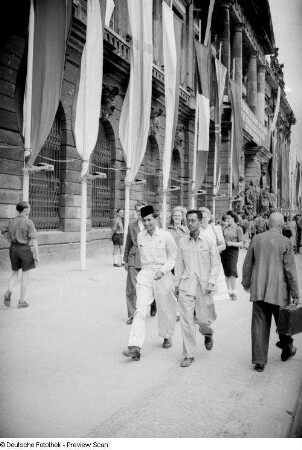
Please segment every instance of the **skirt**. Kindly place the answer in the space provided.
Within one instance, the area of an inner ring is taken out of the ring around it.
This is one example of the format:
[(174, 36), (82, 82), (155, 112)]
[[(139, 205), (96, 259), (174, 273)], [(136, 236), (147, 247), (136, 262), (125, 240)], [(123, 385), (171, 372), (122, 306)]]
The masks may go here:
[(225, 250), (221, 252), (221, 260), (225, 276), (229, 277), (233, 276), (237, 278), (238, 277), (237, 266), (239, 252), (239, 248), (230, 246), (225, 249)]
[(117, 246), (122, 246), (123, 244), (123, 239), (124, 235), (122, 234), (120, 234), (114, 233), (112, 237), (113, 244)]

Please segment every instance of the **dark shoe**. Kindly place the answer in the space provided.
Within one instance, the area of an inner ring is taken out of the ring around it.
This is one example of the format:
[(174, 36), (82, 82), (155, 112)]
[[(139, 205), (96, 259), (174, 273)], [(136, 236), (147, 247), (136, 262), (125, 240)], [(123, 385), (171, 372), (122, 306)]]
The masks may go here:
[(133, 321), (133, 317), (130, 317), (126, 322), (126, 324), (130, 325), (130, 323), (131, 325)]
[(4, 305), (8, 307), (10, 307), (11, 303), (11, 293), (12, 295), (11, 291), (8, 290), (4, 295)]
[(204, 341), (205, 348), (209, 351), (213, 348), (213, 340), (212, 336), (205, 336)]
[(287, 347), (282, 350), (281, 356), (281, 360), (284, 361), (288, 360), (289, 358), (294, 356), (296, 353), (297, 349), (298, 348), (294, 346), (293, 345), (291, 349)]
[(180, 365), (182, 367), (187, 367), (191, 365), (194, 361), (194, 357), (190, 358), (185, 357), (181, 362)]
[(114, 267), (122, 267), (122, 265), (120, 264), (113, 264)]
[(237, 301), (237, 297), (236, 294), (232, 293), (231, 295), (230, 293), (230, 299), (233, 301)]
[(18, 305), (18, 309), (25, 308), (29, 306), (29, 305), (30, 304), (25, 301), (19, 301)]
[(171, 347), (172, 345), (172, 343), (171, 338), (167, 339), (165, 337), (163, 344), (163, 348), (165, 348), (166, 349)]
[(129, 346), (128, 349), (123, 351), (122, 354), (126, 357), (130, 357), (135, 361), (139, 361), (140, 359), (140, 348), (135, 346)]
[(154, 302), (156, 301), (152, 302), (150, 310), (150, 316), (153, 317), (156, 315), (157, 311), (156, 302)]
[(180, 321), (180, 316), (178, 314), (176, 317), (176, 322)]
[(255, 364), (255, 370), (259, 372), (263, 372), (264, 370), (265, 365), (263, 364), (257, 364), (259, 363)]

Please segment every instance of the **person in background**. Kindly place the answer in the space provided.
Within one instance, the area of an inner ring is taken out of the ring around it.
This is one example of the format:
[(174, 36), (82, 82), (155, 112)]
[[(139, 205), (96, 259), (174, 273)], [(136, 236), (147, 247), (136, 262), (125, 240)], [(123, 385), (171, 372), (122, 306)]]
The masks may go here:
[(113, 223), (112, 230), (112, 239), (114, 247), (113, 248), (113, 266), (116, 267), (122, 267), (123, 242), (124, 228), (123, 224), (124, 210), (121, 208), (119, 208), (116, 213), (116, 216)]
[[(11, 220), (6, 228), (1, 231), (6, 236), (11, 245), (10, 246), (9, 253), (12, 270), (13, 271), (8, 283), (8, 289), (4, 295), (4, 306), (11, 307), (11, 298), (13, 289), (18, 280), (20, 268), (22, 270), (21, 287), (21, 292), (20, 299), (18, 303), (18, 308), (25, 308), (29, 306), (29, 304), (25, 299), (29, 278), (30, 270), (35, 268), (39, 261), (39, 254), (36, 229), (33, 223), (29, 218), (30, 210), (30, 205), (25, 201), (21, 201), (15, 206), (18, 212), (18, 216)], [(30, 242), (33, 246), (33, 253), (30, 247)]]
[(177, 246), (178, 246), (180, 238), (184, 237), (185, 235), (189, 234), (189, 231), (186, 225), (186, 213), (185, 209), (180, 206), (176, 206), (172, 211), (171, 216), (170, 223), (167, 229), (171, 234)]
[(263, 213), (259, 213), (257, 217), (256, 216), (255, 225), (256, 234), (258, 234), (267, 231), (267, 221), (265, 218)]
[(136, 309), (131, 327), (128, 343), (128, 349), (123, 351), (123, 355), (131, 358), (135, 361), (140, 361), (141, 350), (145, 337), (145, 320), (147, 312), (155, 298), (157, 306), (158, 328), (159, 336), (164, 337), (163, 348), (167, 349), (172, 346), (172, 336), (174, 332), (176, 320), (176, 298), (174, 292), (175, 288), (173, 275), (171, 271), (175, 265), (177, 253), (177, 247), (173, 238), (170, 233), (159, 228), (157, 220), (158, 215), (155, 212), (151, 204), (141, 208), (141, 216), (145, 229), (138, 234), (137, 241), (141, 260), (142, 268), (137, 276), (136, 291), (137, 298)]
[(296, 243), (297, 253), (300, 253), (301, 240), (302, 228), (302, 214), (297, 214), (295, 218), (297, 226), (297, 239)]
[(227, 224), (228, 226), (224, 228), (224, 236), (226, 245), (226, 249), (221, 252), (221, 260), (228, 288), (229, 294), (231, 300), (235, 301), (237, 300), (236, 291), (236, 278), (238, 278), (237, 263), (238, 262), (239, 248), (242, 248), (243, 244), (243, 232), (241, 227), (237, 225), (238, 223), (238, 217), (236, 213), (231, 210), (226, 213), (227, 217)]
[[(180, 206), (176, 206), (172, 211), (171, 215), (170, 224), (167, 229), (171, 234), (178, 248), (180, 239), (186, 235), (190, 233), (186, 225), (186, 210)], [(177, 311), (177, 316), (176, 321), (179, 321), (179, 314)], [(174, 276), (174, 268), (172, 272)]]
[(146, 202), (139, 201), (135, 204), (135, 208), (137, 219), (133, 223), (129, 224), (128, 229), (125, 246), (124, 255), (125, 270), (127, 271), (126, 292), (126, 298), (128, 317), (127, 324), (132, 324), (134, 313), (136, 309), (136, 285), (137, 275), (141, 269), (141, 264), (140, 257), (137, 244), (137, 239), (138, 233), (144, 229), (141, 217), (140, 209), (144, 206), (146, 206)]
[(199, 331), (204, 337), (204, 345), (207, 350), (213, 349), (213, 331), (211, 325), (216, 318), (213, 296), (215, 289), (215, 285), (220, 269), (220, 259), (216, 244), (211, 237), (200, 231), (204, 213), (199, 210), (190, 210), (187, 214), (187, 221), (190, 233), (180, 240), (175, 269), (176, 284), (175, 293), (179, 300), (180, 320), (183, 338), (183, 350), (184, 358), (179, 365), (182, 367), (188, 367), (194, 360), (196, 352), (196, 322), (199, 326)]
[[(299, 303), (299, 292), (295, 260), (289, 240), (282, 235), (282, 229), (284, 225), (283, 215), (279, 213), (272, 213), (269, 219), (269, 230), (254, 237), (247, 252), (243, 265), (242, 276), (242, 284), (245, 291), (250, 292), (250, 299), (253, 303), (251, 330), (252, 338), (252, 364), (255, 364), (255, 370), (262, 373), (267, 361), (272, 314), (277, 325), (280, 307), (290, 305), (292, 296), (294, 305)], [(296, 354), (296, 350), (292, 337), (279, 333), (279, 340), (276, 345), (282, 349), (281, 360), (285, 361)]]

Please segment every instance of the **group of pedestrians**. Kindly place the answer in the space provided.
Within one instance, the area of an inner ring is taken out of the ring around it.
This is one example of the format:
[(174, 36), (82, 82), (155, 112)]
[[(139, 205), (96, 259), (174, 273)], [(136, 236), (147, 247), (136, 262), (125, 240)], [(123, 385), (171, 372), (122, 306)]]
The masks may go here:
[[(221, 294), (223, 281), (226, 287), (226, 298), (236, 300), (236, 280), (238, 276), (237, 266), (239, 249), (244, 246), (244, 236), (249, 228), (243, 225), (243, 219), (231, 210), (227, 212), (220, 225), (214, 225), (210, 210), (204, 207), (188, 211), (181, 207), (174, 208), (167, 232), (159, 227), (158, 216), (152, 205), (137, 201), (135, 208), (138, 219), (129, 225), (125, 246), (124, 257), (122, 262), (123, 240), (123, 210), (119, 208), (112, 230), (112, 238), (114, 246), (114, 267), (120, 267), (124, 264), (127, 274), (126, 296), (128, 315), (127, 324), (131, 325), (128, 347), (122, 354), (136, 361), (140, 360), (141, 352), (145, 337), (145, 320), (149, 310), (151, 316), (158, 315), (158, 334), (163, 340), (163, 349), (171, 347), (176, 322), (179, 316), (183, 339), (183, 359), (180, 364), (182, 368), (191, 366), (196, 354), (196, 324), (203, 336), (205, 348), (210, 351), (214, 345), (212, 324), (216, 319), (215, 296)], [(265, 223), (265, 228), (256, 228), (248, 247), (243, 266), (242, 279), (243, 288), (247, 291), (253, 304), (251, 329), (252, 339), (252, 361), (257, 371), (262, 372), (267, 362), (269, 339), (272, 315), (278, 323), (279, 307), (299, 304), (299, 290), (293, 250), (299, 251), (301, 240), (302, 216), (296, 215), (296, 249), (292, 242), (292, 235), (286, 234), (287, 226), (282, 214), (273, 212)], [(18, 214), (2, 231), (10, 242), (9, 252), (12, 271), (4, 297), (5, 306), (10, 307), (13, 288), (17, 281), (21, 269), (21, 294), (18, 309), (29, 307), (26, 296), (30, 270), (36, 267), (39, 261), (39, 251), (35, 226), (29, 218), (30, 205), (23, 200), (16, 205)], [(281, 350), (281, 360), (285, 361), (297, 353), (292, 337), (279, 332), (279, 340), (276, 344)], [(261, 223), (262, 215), (257, 222)]]
[[(189, 367), (194, 360), (196, 353), (196, 325), (203, 336), (205, 348), (210, 351), (214, 345), (212, 323), (216, 320), (215, 297), (222, 266), (230, 300), (236, 300), (236, 280), (238, 276), (237, 266), (239, 249), (243, 247), (245, 233), (239, 223), (239, 217), (232, 211), (227, 212), (222, 227), (214, 224), (209, 210), (204, 207), (186, 212), (182, 207), (175, 208), (171, 214), (171, 221), (167, 231), (160, 229), (158, 223), (158, 216), (151, 205), (140, 206), (141, 225), (135, 225), (138, 233), (135, 239), (131, 238), (132, 247), (126, 246), (127, 250), (124, 257), (128, 271), (127, 286), (128, 293), (129, 266), (127, 267), (130, 252), (140, 258), (140, 268), (136, 276), (136, 284), (132, 283), (132, 291), (136, 291), (136, 303), (132, 302), (131, 317), (131, 328), (127, 348), (122, 354), (139, 362), (145, 337), (145, 319), (152, 304), (156, 301), (158, 320), (158, 334), (163, 340), (162, 346), (166, 349), (172, 346), (172, 337), (175, 327), (177, 309), (179, 312), (183, 341), (183, 359), (180, 363), (181, 367)], [(263, 231), (251, 241), (244, 262), (242, 283), (245, 290), (250, 292), (253, 305), (252, 328), (252, 361), (257, 371), (263, 371), (267, 360), (269, 335), (272, 315), (278, 320), (278, 313), (280, 306), (288, 305), (293, 301), (296, 305), (299, 301), (299, 291), (293, 250), (288, 239), (283, 236), (284, 218), (280, 213), (273, 213), (267, 223), (268, 231)], [(296, 353), (292, 338), (280, 333), (277, 345), (281, 350), (281, 360), (285, 361)], [(133, 226), (129, 225), (127, 240)]]

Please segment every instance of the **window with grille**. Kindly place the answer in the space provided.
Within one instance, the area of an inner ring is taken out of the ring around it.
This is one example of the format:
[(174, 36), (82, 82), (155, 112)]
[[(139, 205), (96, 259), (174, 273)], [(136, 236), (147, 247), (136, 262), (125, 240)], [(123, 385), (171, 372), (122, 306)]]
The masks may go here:
[(61, 165), (60, 161), (61, 139), (61, 120), (56, 116), (49, 135), (36, 160), (35, 165), (39, 163), (48, 163), (54, 166), (54, 172), (43, 171), (41, 172), (31, 172), (29, 175), (29, 202), (31, 206), (31, 212), (30, 216), (38, 230), (55, 230), (59, 228), (60, 181)]
[(143, 187), (143, 200), (148, 204), (155, 205), (156, 201), (158, 182), (158, 178), (156, 174), (157, 163), (156, 158), (156, 151), (152, 147), (150, 142), (148, 139), (147, 147), (143, 162), (139, 173), (137, 177), (141, 178), (146, 180), (146, 184), (142, 185)]
[(175, 186), (180, 188), (180, 190), (172, 191), (171, 192), (171, 196), (170, 200), (171, 204), (171, 211), (174, 207), (182, 205), (181, 204), (181, 175), (182, 175), (181, 170), (181, 161), (180, 156), (178, 150), (174, 149), (172, 154), (170, 182), (171, 187)]
[(111, 184), (112, 171), (109, 169), (111, 166), (112, 150), (111, 145), (106, 135), (102, 122), (99, 122), (99, 132), (97, 142), (91, 157), (90, 168), (90, 173), (97, 172), (101, 172), (107, 175), (106, 179), (97, 178), (92, 181), (92, 208), (91, 213), (92, 223), (92, 227), (97, 228), (101, 228), (110, 227), (111, 205), (111, 197), (112, 193)]

